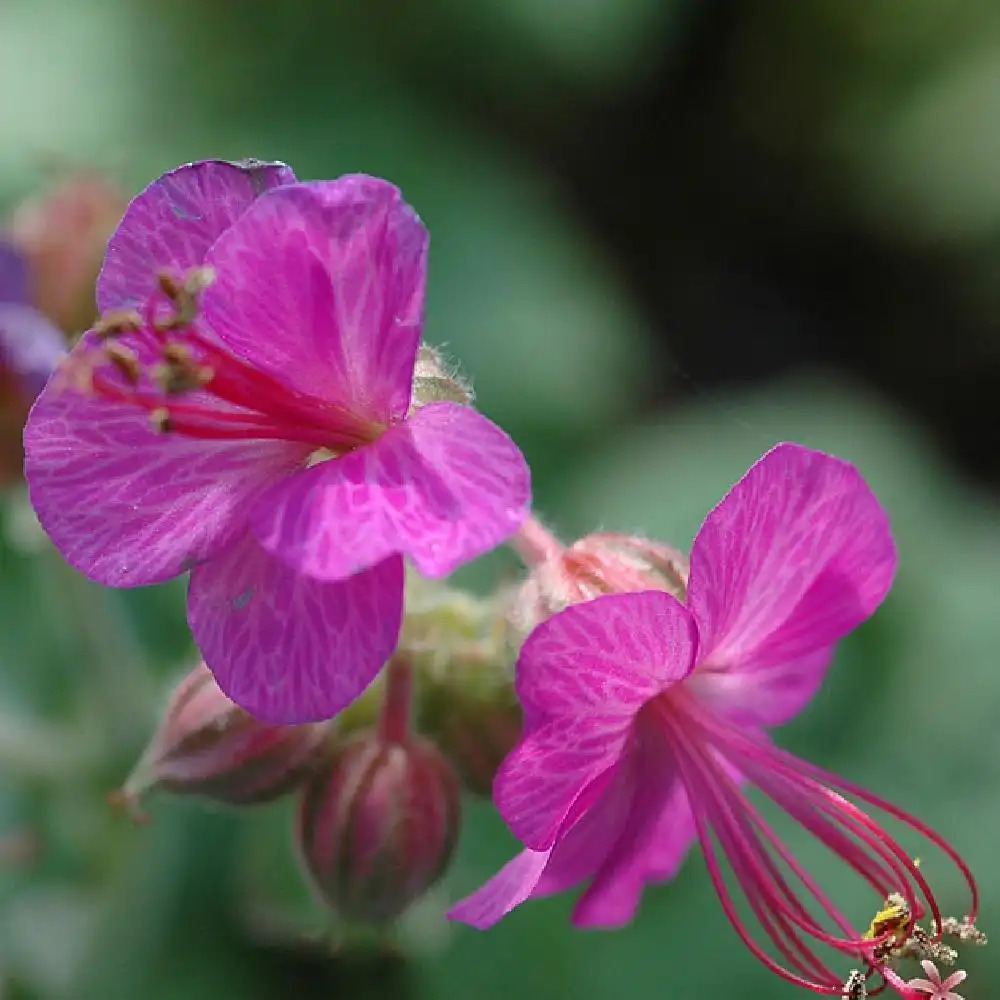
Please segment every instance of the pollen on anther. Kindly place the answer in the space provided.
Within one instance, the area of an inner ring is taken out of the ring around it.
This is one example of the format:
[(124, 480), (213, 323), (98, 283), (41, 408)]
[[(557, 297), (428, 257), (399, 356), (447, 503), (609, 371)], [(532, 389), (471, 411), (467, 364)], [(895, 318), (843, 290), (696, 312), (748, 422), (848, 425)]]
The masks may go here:
[(93, 331), (98, 339), (103, 340), (114, 338), (128, 332), (135, 332), (141, 330), (143, 326), (143, 320), (139, 313), (133, 309), (110, 310), (99, 318), (93, 327)]
[(129, 383), (136, 385), (140, 380), (142, 369), (138, 358), (134, 351), (119, 343), (109, 343), (104, 349), (104, 355), (118, 370)]
[(165, 407), (160, 407), (153, 410), (149, 413), (149, 419), (155, 430), (161, 433), (168, 433), (172, 430), (170, 414), (169, 410)]

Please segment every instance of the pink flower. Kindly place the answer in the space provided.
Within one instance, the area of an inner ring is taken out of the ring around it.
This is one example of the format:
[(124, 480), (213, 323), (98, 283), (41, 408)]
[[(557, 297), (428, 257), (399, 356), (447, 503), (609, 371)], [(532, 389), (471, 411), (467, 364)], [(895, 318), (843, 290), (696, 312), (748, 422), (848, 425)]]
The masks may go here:
[(906, 985), (910, 990), (929, 995), (921, 1000), (963, 1000), (963, 997), (952, 990), (966, 979), (967, 973), (962, 970), (958, 970), (951, 974), (946, 980), (942, 981), (940, 973), (934, 963), (925, 959), (921, 964), (928, 979), (921, 979), (917, 978), (909, 980)]
[(155, 181), (133, 201), (111, 239), (96, 292), (103, 319), (70, 354), (62, 379), (53, 379), (33, 408), (25, 433), (27, 480), (38, 518), (68, 561), (94, 580), (120, 588), (156, 583), (190, 570), (187, 617), (202, 654), (226, 694), (260, 719), (287, 724), (329, 717), (360, 695), (395, 648), (401, 623), (404, 555), (426, 576), (440, 577), (503, 541), (525, 517), (529, 498), (529, 473), (517, 447), (499, 428), (467, 406), (445, 401), (413, 408), (410, 389), (421, 332), (428, 232), (394, 186), (363, 174), (301, 184), (283, 163), (207, 161), (179, 167)]
[[(526, 714), (521, 741), (502, 765), (493, 789), (499, 811), (526, 848), (450, 916), (484, 929), (526, 899), (588, 883), (572, 914), (576, 925), (616, 927), (632, 919), (645, 883), (673, 877), (694, 838), (699, 841), (721, 903), (741, 938), (763, 962), (788, 980), (837, 996), (844, 980), (812, 950), (820, 943), (878, 967), (900, 927), (865, 938), (820, 887), (742, 790), (748, 782), (812, 834), (874, 890), (879, 901), (898, 891), (910, 911), (903, 934), (928, 908), (940, 924), (937, 903), (912, 857), (849, 795), (898, 818), (944, 849), (966, 875), (968, 870), (950, 847), (918, 821), (877, 797), (772, 745), (764, 731), (797, 715), (818, 689), (836, 641), (874, 612), (890, 588), (897, 559), (886, 515), (856, 470), (844, 461), (788, 443), (766, 454), (710, 513), (693, 544), (685, 603), (662, 591), (614, 593), (570, 606), (537, 626), (523, 646), (517, 666), (517, 689)], [(730, 891), (737, 884), (748, 906), (737, 908)], [(760, 925), (756, 936), (747, 923), (745, 908)], [(734, 878), (723, 876), (723, 858)], [(775, 958), (757, 940), (769, 941)]]

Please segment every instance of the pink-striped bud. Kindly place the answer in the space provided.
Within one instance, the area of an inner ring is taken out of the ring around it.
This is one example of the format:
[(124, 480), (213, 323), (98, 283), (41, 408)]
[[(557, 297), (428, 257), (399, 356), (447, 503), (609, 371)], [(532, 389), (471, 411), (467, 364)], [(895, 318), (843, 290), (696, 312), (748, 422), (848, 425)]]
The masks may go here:
[(552, 543), (537, 547), (541, 557), (530, 560), (532, 568), (516, 599), (510, 616), (512, 624), (525, 635), (537, 624), (571, 604), (587, 601), (603, 594), (655, 589), (667, 591), (680, 599), (685, 600), (689, 566), (687, 556), (669, 546), (643, 537), (608, 533), (593, 533), (564, 548), (546, 534), (542, 540)]
[(383, 730), (361, 731), (343, 742), (303, 787), (296, 830), (299, 853), (308, 876), (319, 896), (345, 920), (381, 925), (398, 917), (439, 879), (448, 866), (457, 841), (460, 824), (460, 791), (457, 777), (445, 757), (425, 738), (409, 735), (400, 740), (387, 739)]
[(271, 801), (296, 787), (313, 767), (325, 744), (327, 727), (324, 722), (282, 727), (259, 721), (228, 699), (204, 664), (200, 664), (183, 679), (172, 694), (158, 731), (122, 789), (112, 797), (138, 815), (142, 797), (156, 788), (178, 794), (199, 796), (230, 805), (247, 805)]

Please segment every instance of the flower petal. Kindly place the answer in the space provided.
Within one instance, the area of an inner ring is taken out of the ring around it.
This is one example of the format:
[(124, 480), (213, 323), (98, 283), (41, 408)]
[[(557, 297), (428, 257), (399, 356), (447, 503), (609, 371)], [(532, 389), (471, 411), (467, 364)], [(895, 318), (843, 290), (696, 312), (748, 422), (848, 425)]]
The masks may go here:
[(0, 303), (27, 304), (29, 300), (29, 272), (27, 259), (24, 255), (8, 242), (0, 240)]
[(530, 475), (521, 453), (507, 435), (479, 413), (458, 404), (442, 402), (426, 405), (403, 423), (386, 431), (375, 443), (313, 467), (276, 486), (255, 509), (251, 524), (263, 547), (316, 579), (341, 579), (396, 552), (409, 556), (423, 575), (437, 578), (491, 549), (513, 533), (527, 514), (530, 496)]
[(231, 350), (301, 391), (383, 426), (403, 418), (409, 408), (413, 369), (420, 338), (426, 275), (427, 230), (393, 185), (376, 178), (355, 174), (331, 181), (296, 184), (281, 188), (261, 199), (214, 246), (206, 259), (218, 276), (203, 298), (205, 320)]
[(477, 891), (454, 906), (447, 914), (448, 918), (468, 924), (480, 930), (489, 928), (531, 895), (549, 860), (550, 852), (526, 850), (517, 855)]
[(131, 202), (121, 222), (109, 240), (106, 258), (96, 286), (99, 311), (143, 304), (155, 287), (155, 275), (160, 270), (182, 271), (204, 263), (207, 251), (224, 230), (230, 227), (260, 195), (269, 189), (296, 181), (291, 168), (282, 163), (251, 160), (236, 161), (206, 160), (177, 167), (155, 180)]
[(741, 696), (764, 715), (768, 712), (769, 680), (751, 675), (778, 669), (777, 688), (790, 685), (789, 665), (797, 661), (807, 675), (801, 689), (815, 688), (817, 672), (825, 662), (819, 654), (870, 615), (889, 591), (896, 566), (896, 553), (886, 514), (856, 469), (845, 461), (793, 444), (780, 444), (759, 460), (708, 516), (693, 544), (687, 602), (698, 623), (700, 642), (698, 683), (705, 688), (726, 673), (738, 674), (745, 688)]
[(90, 578), (111, 586), (129, 587), (159, 582), (179, 574), (219, 550), (245, 531), (247, 507), (277, 479), (303, 463), (309, 446), (273, 441), (211, 441), (157, 433), (141, 411), (70, 390), (54, 377), (38, 397), (25, 425), (25, 470), (31, 501), (44, 529), (69, 562)]
[(578, 926), (612, 928), (623, 926), (633, 918), (646, 882), (668, 880), (676, 874), (696, 835), (694, 818), (676, 765), (663, 738), (641, 725), (638, 741), (630, 753), (635, 792), (624, 828), (591, 883), (574, 908), (572, 922)]
[(532, 895), (541, 896), (564, 891), (592, 877), (599, 871), (620, 837), (628, 821), (636, 790), (637, 769), (634, 765), (635, 756), (626, 753), (610, 780), (605, 783), (603, 790), (581, 815), (568, 825), (564, 823), (553, 849), (549, 863)]
[(359, 696), (368, 686), (395, 649), (402, 620), (403, 560), (394, 557), (345, 581), (324, 583), (302, 576), (265, 552), (249, 534), (226, 551), (193, 569), (191, 576), (187, 615), (196, 642), (223, 692), (257, 718), (272, 723), (287, 724), (329, 719)]
[(517, 694), (528, 712), (577, 719), (593, 714), (632, 716), (650, 697), (687, 676), (692, 666), (696, 644), (695, 626), (686, 608), (670, 595), (657, 591), (606, 595), (567, 608), (538, 625), (521, 648), (516, 670)]
[(578, 720), (567, 716), (551, 720), (522, 739), (500, 766), (494, 780), (494, 798), (498, 811), (519, 840), (532, 850), (548, 850), (572, 821), (583, 815), (609, 784), (616, 780), (616, 769), (632, 729), (630, 717), (618, 713), (607, 715), (590, 714)]
[(748, 671), (729, 668), (717, 670), (697, 668), (687, 680), (687, 688), (720, 715), (739, 725), (772, 727), (783, 724), (800, 713), (815, 695), (822, 683), (836, 647), (830, 645), (799, 658)]
[(0, 367), (7, 368), (16, 373), (27, 391), (32, 395), (39, 393), (58, 363), (67, 353), (65, 338), (59, 329), (52, 324), (45, 316), (30, 306), (0, 302)]

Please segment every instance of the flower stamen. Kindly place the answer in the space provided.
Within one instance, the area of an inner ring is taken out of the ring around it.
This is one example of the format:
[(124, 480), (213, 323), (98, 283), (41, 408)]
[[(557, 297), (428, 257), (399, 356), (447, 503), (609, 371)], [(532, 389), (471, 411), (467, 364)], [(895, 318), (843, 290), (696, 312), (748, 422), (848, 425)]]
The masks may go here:
[(215, 277), (210, 268), (194, 268), (181, 278), (164, 272), (157, 275), (157, 289), (142, 309), (111, 310), (94, 327), (95, 349), (78, 354), (64, 373), (73, 388), (146, 411), (157, 432), (217, 440), (258, 439), (284, 440), (339, 454), (373, 442), (385, 428), (349, 412), (344, 406), (310, 397), (229, 352), (198, 327), (200, 294)]
[[(728, 727), (680, 691), (647, 703), (676, 760), (693, 809), (696, 828), (713, 884), (726, 914), (742, 941), (767, 968), (789, 981), (823, 995), (873, 996), (886, 985), (859, 994), (857, 984), (836, 974), (814, 953), (809, 940), (864, 961), (868, 970), (862, 981), (877, 973), (885, 980), (890, 964), (905, 953), (952, 962), (955, 952), (940, 942), (943, 923), (938, 903), (921, 867), (873, 817), (841, 793), (847, 793), (895, 817), (943, 849), (966, 879), (972, 898), (970, 926), (978, 907), (978, 889), (964, 861), (939, 835), (902, 810), (735, 727)], [(738, 775), (759, 789), (770, 801), (807, 830), (877, 892), (883, 902), (864, 934), (851, 925), (740, 788)], [(748, 907), (783, 961), (766, 952), (745, 923), (728, 888), (716, 844), (723, 854)], [(936, 933), (930, 934), (915, 924), (926, 912)], [(841, 932), (841, 937), (825, 929), (827, 919)], [(815, 904), (826, 919), (812, 911)], [(789, 884), (788, 871), (798, 885)]]

